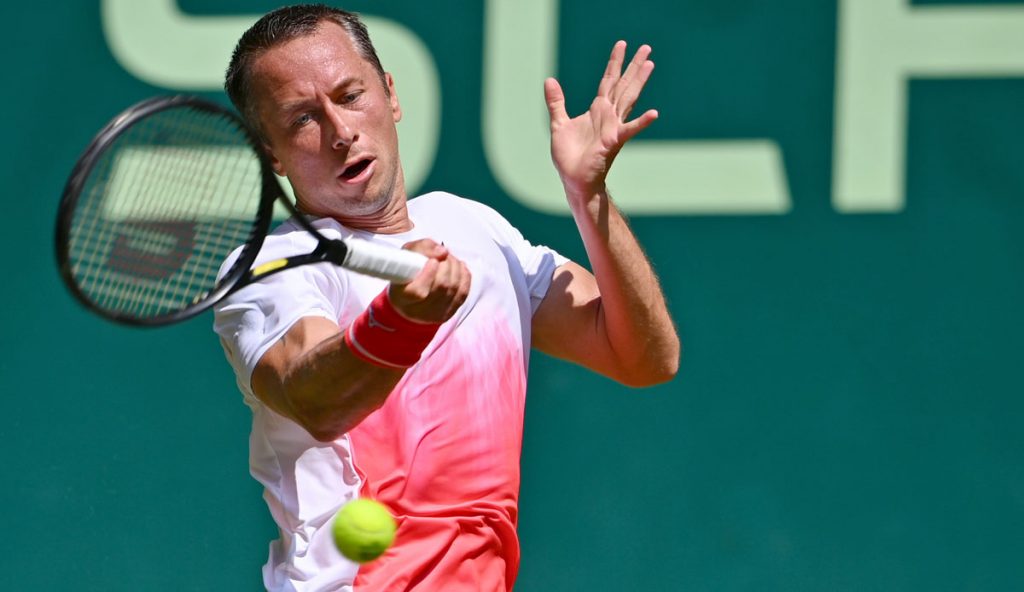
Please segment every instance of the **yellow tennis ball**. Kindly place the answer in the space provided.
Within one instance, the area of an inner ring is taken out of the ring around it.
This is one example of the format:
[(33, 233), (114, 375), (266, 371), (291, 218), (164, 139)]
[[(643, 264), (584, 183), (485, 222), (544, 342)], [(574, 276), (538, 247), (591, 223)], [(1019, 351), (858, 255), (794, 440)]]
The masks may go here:
[(334, 521), (332, 531), (335, 544), (342, 555), (358, 563), (363, 563), (376, 559), (390, 547), (394, 540), (397, 526), (394, 519), (384, 505), (371, 499), (358, 498), (349, 502), (341, 508)]

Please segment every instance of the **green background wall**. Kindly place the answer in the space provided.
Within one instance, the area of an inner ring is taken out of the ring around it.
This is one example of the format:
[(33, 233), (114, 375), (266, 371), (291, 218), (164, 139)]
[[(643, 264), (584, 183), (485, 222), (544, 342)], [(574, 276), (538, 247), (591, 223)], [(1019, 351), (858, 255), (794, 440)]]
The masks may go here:
[[(533, 358), (526, 430), (520, 530), (524, 554), (517, 590), (1007, 590), (1024, 588), (1024, 382), (1020, 368), (1024, 351), (1024, 81), (1013, 76), (913, 78), (908, 85), (904, 209), (849, 215), (831, 205), (839, 3), (831, 0), (561, 0), (557, 67), (574, 111), (586, 108), (610, 45), (618, 38), (654, 46), (657, 69), (642, 103), (662, 112), (644, 140), (768, 138), (781, 150), (791, 206), (775, 215), (650, 213), (633, 215), (632, 223), (660, 274), (686, 348), (678, 380), (652, 390), (634, 391), (538, 354)], [(164, 330), (133, 330), (106, 324), (78, 307), (60, 285), (52, 250), (53, 221), (66, 174), (96, 129), (129, 103), (170, 90), (139, 81), (115, 60), (103, 36), (98, 2), (4, 3), (3, 180), (7, 271), (0, 299), (5, 331), (0, 347), (0, 450), (4, 458), (0, 503), (0, 590), (256, 590), (273, 527), (247, 466), (248, 416), (210, 327), (210, 316)], [(468, 1), (354, 0), (343, 7), (396, 21), (417, 34), (437, 62), (442, 96), (439, 149), (424, 189), (442, 188), (493, 204), (532, 238), (581, 261), (585, 257), (570, 218), (536, 212), (510, 196), (492, 174), (481, 137), (485, 5)], [(179, 0), (180, 9), (194, 16), (256, 14), (277, 6), (261, 0)], [(956, 6), (1014, 9), (1015, 3), (959, 2)], [(612, 187), (625, 201), (630, 186)], [(950, 4), (917, 1), (918, 8)]]

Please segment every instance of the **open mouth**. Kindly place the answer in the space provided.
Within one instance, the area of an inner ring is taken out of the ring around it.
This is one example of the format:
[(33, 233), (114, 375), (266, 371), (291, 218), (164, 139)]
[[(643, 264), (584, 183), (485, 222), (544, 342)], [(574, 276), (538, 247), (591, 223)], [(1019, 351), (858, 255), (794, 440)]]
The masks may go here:
[(347, 167), (341, 174), (341, 178), (345, 180), (352, 180), (359, 176), (369, 166), (372, 161), (369, 159), (363, 159)]

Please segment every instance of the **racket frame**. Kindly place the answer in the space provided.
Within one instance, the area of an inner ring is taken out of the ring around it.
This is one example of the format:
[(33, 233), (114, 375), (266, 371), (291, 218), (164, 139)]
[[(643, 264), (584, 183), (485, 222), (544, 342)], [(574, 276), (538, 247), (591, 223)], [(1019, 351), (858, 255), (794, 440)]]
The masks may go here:
[[(410, 281), (421, 269), (428, 259), (420, 254), (398, 249), (383, 250), (378, 246), (352, 238), (353, 245), (339, 239), (330, 239), (321, 234), (287, 197), (265, 153), (262, 142), (237, 114), (223, 106), (194, 95), (176, 95), (151, 98), (128, 108), (112, 120), (97, 134), (76, 163), (65, 187), (59, 207), (55, 240), (58, 266), (63, 280), (77, 300), (89, 310), (109, 320), (128, 325), (142, 327), (162, 326), (186, 320), (204, 311), (229, 294), (275, 273), (302, 265), (325, 262), (391, 281)], [(258, 209), (249, 236), (232, 266), (214, 287), (183, 308), (157, 315), (144, 317), (101, 307), (88, 296), (76, 282), (69, 253), (72, 225), (77, 204), (94, 166), (119, 137), (139, 121), (162, 111), (180, 107), (186, 107), (229, 120), (240, 130), (260, 165), (261, 185)], [(271, 226), (276, 202), (281, 203), (298, 226), (316, 238), (318, 244), (312, 252), (265, 262), (252, 268)]]
[[(255, 260), (272, 223), (274, 202), (280, 201), (305, 230), (309, 231), (323, 243), (329, 241), (314, 229), (297, 211), (285, 195), (264, 154), (261, 141), (257, 137), (234, 112), (218, 104), (194, 95), (156, 96), (140, 102), (124, 110), (99, 131), (78, 159), (65, 186), (59, 206), (55, 236), (55, 247), (58, 266), (62, 278), (74, 297), (91, 312), (118, 323), (140, 327), (155, 327), (179, 322), (197, 315), (240, 286), (238, 281), (250, 274), (250, 267)], [(215, 286), (202, 297), (184, 308), (152, 317), (142, 317), (101, 307), (82, 290), (75, 279), (70, 258), (71, 229), (76, 207), (86, 182), (97, 162), (119, 137), (140, 120), (162, 111), (179, 107), (187, 107), (232, 120), (243, 132), (248, 144), (260, 161), (262, 187), (258, 209), (250, 235), (234, 264)]]

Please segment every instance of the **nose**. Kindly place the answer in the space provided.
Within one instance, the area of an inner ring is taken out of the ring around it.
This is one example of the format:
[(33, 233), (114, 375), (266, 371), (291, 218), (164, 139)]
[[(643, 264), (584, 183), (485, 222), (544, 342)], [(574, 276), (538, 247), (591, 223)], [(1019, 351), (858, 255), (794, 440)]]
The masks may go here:
[(332, 148), (339, 149), (345, 147), (349, 147), (357, 140), (359, 135), (352, 119), (346, 111), (342, 107), (331, 102), (325, 106), (326, 117), (329, 129), (324, 131), (329, 135)]

